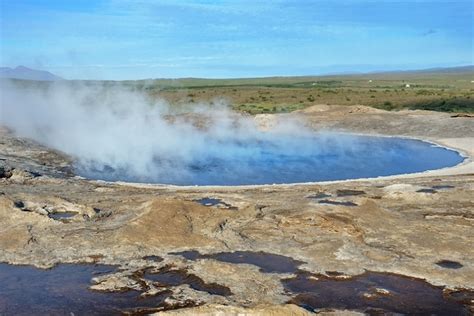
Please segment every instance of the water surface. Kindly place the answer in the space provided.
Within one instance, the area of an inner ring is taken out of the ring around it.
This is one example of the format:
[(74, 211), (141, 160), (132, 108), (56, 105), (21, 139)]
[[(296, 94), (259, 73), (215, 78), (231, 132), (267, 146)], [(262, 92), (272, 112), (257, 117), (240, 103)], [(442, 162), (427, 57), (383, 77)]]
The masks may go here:
[(117, 293), (108, 293), (89, 290), (92, 277), (113, 272), (116, 267), (104, 265), (82, 264), (61, 264), (47, 270), (40, 269), (30, 266), (19, 266), (0, 263), (0, 315), (121, 315), (125, 311), (140, 314), (139, 311), (150, 308), (165, 307), (164, 300), (172, 294), (167, 292), (146, 298), (140, 298), (140, 292), (134, 291), (129, 291)]
[(288, 292), (294, 295), (290, 302), (311, 310), (328, 309), (346, 309), (364, 312), (370, 315), (470, 315), (469, 306), (470, 302), (474, 297), (474, 292), (466, 290), (450, 291), (432, 285), (423, 280), (395, 274), (374, 272), (369, 271), (362, 274), (347, 278), (327, 276), (300, 271), (295, 277), (282, 280), (283, 285)]
[(419, 172), (453, 166), (462, 162), (463, 158), (457, 152), (418, 140), (387, 137), (377, 137), (330, 133), (332, 134), (316, 134), (312, 136), (293, 136), (285, 135), (269, 136), (257, 139), (238, 139), (210, 144), (193, 157), (192, 152), (186, 159), (174, 157), (163, 157), (158, 154), (153, 159), (153, 166), (148, 174), (139, 176), (132, 171), (98, 164), (77, 165), (77, 172), (86, 177), (111, 181), (143, 182), (182, 185), (246, 185), (298, 183), (376, 177)]

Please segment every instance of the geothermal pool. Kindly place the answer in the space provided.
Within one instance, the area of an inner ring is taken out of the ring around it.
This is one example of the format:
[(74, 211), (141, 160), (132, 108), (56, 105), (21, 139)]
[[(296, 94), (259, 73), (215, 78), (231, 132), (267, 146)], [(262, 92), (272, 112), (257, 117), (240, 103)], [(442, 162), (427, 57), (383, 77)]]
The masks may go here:
[(462, 162), (464, 158), (455, 151), (418, 140), (390, 137), (361, 136), (357, 135), (329, 133), (294, 137), (290, 135), (264, 136), (256, 138), (240, 138), (219, 140), (216, 136), (191, 151), (184, 159), (182, 153), (162, 155), (158, 152), (139, 168), (134, 166), (117, 166), (94, 162), (77, 162), (76, 172), (84, 177), (109, 181), (120, 181), (184, 185), (251, 185), (297, 183), (365, 178), (403, 174), (419, 172), (453, 166)]

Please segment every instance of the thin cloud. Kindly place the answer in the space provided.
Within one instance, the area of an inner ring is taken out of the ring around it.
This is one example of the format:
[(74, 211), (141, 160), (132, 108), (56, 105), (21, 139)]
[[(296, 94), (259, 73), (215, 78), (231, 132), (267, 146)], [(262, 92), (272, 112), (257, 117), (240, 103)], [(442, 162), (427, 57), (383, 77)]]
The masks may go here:
[(438, 31), (433, 29), (430, 29), (420, 34), (423, 36), (423, 37), (431, 35), (438, 33)]

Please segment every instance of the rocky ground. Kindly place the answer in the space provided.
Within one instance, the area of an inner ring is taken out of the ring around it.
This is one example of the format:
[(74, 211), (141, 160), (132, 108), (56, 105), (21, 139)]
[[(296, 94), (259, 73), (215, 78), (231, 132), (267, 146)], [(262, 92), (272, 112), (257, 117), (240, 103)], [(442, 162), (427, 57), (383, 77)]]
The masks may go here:
[[(462, 297), (462, 303), (473, 311), (474, 269), (474, 169), (470, 157), (462, 166), (417, 175), (302, 185), (285, 185), (242, 187), (182, 187), (109, 183), (82, 179), (73, 175), (70, 158), (27, 140), (17, 138), (3, 128), (0, 133), (0, 262), (31, 265), (46, 268), (62, 263), (98, 263), (118, 265), (120, 270), (92, 279), (92, 289), (99, 291), (139, 291), (144, 297), (167, 291), (166, 307), (188, 307), (165, 313), (230, 314), (305, 315), (311, 313), (302, 307), (312, 306), (311, 301), (284, 280), (303, 278), (306, 283), (319, 279), (328, 282), (346, 280), (369, 272), (381, 278), (393, 276), (389, 284), (361, 291), (361, 301), (396, 295), (389, 288), (395, 284), (426, 281), (428, 285), (443, 286), (443, 297)], [(387, 112), (359, 106), (345, 107), (320, 105), (289, 115), (303, 116), (310, 127), (351, 132), (416, 137), (455, 147), (469, 157), (474, 154), (474, 119), (469, 117), (453, 117), (449, 114), (420, 111)], [(346, 308), (328, 303), (325, 314), (348, 314), (362, 312), (363, 308)], [(183, 281), (164, 287), (159, 276), (165, 273), (182, 276)], [(285, 115), (256, 117), (265, 128), (285, 119)], [(198, 203), (201, 198), (217, 199), (206, 203)], [(147, 310), (157, 312), (165, 307)]]

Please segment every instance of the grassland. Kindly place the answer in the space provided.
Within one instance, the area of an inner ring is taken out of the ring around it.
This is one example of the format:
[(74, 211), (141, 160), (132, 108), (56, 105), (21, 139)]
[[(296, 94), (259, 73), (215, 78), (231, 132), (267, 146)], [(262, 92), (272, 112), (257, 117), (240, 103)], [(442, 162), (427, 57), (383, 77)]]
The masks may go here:
[[(316, 104), (363, 105), (389, 110), (412, 109), (419, 109), (450, 112), (474, 113), (474, 66), (417, 71), (381, 73), (353, 75), (290, 77), (279, 77), (236, 79), (204, 79), (194, 78), (123, 81), (119, 84), (135, 89), (145, 91), (154, 97), (161, 97), (174, 104), (210, 103), (223, 102), (230, 105), (234, 110), (252, 114), (289, 112)], [(87, 81), (86, 84), (114, 85), (118, 82), (106, 81)]]
[(289, 112), (316, 104), (365, 105), (388, 110), (413, 109), (421, 109), (439, 111), (474, 113), (474, 67), (460, 67), (456, 68), (421, 71), (334, 76), (302, 77), (283, 77), (240, 79), (196, 79), (162, 80), (135, 82), (127, 82), (135, 85), (140, 84), (153, 95), (159, 95), (167, 99), (171, 102), (187, 102), (191, 103), (225, 101), (232, 105), (234, 110), (255, 114), (260, 113), (274, 113)]

